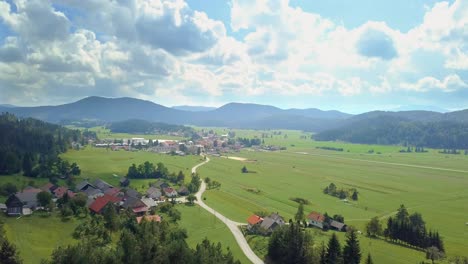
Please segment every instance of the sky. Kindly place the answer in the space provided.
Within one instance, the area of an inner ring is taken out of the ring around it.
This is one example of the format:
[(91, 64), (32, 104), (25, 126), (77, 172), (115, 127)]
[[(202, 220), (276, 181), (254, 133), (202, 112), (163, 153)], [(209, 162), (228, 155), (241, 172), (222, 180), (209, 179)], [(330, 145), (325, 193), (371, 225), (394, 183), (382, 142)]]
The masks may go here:
[(430, 106), (451, 110), (468, 109), (468, 0), (439, 1), (431, 0), (340, 0), (314, 1), (304, 0), (78, 0), (0, 0), (0, 103), (23, 106), (52, 105), (72, 102), (88, 96), (121, 97), (134, 97), (169, 106), (179, 105), (219, 106), (231, 102), (244, 102), (273, 105), (283, 108), (318, 108), (326, 110), (334, 109), (352, 113), (359, 113), (367, 111)]

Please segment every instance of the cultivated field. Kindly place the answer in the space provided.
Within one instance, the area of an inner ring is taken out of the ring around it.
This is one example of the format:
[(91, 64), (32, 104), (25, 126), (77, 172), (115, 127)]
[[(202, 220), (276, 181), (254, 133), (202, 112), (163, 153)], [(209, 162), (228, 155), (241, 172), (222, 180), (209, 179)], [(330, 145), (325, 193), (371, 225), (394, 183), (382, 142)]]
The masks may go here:
[[(190, 181), (191, 168), (201, 161), (199, 156), (189, 156), (181, 157), (142, 151), (131, 152), (122, 150), (116, 151), (107, 150), (103, 148), (87, 147), (79, 151), (71, 150), (61, 156), (70, 161), (77, 162), (82, 170), (81, 174), (78, 180), (88, 178), (92, 180), (99, 178), (106, 181), (111, 184), (118, 186), (119, 179), (127, 174), (128, 168), (133, 162), (137, 165), (149, 161), (155, 165), (160, 161), (172, 172), (178, 173), (181, 170), (186, 176), (186, 181)], [(131, 186), (140, 190), (148, 187), (148, 183), (155, 180), (131, 179)]]
[[(316, 210), (323, 213), (344, 215), (347, 224), (354, 225), (362, 230), (370, 217), (379, 216), (384, 220), (396, 210), (400, 204), (405, 204), (411, 212), (421, 212), (429, 228), (437, 229), (444, 238), (448, 255), (465, 255), (468, 247), (468, 228), (465, 224), (468, 220), (468, 194), (465, 190), (468, 186), (468, 157), (461, 155), (442, 155), (431, 149), (429, 153), (398, 153), (399, 146), (378, 146), (325, 142), (300, 139), (302, 132), (284, 131), (289, 136), (274, 136), (274, 138), (265, 138), (265, 142), (289, 147), (285, 152), (260, 152), (244, 151), (234, 155), (257, 161), (256, 163), (246, 163), (239, 161), (213, 157), (211, 162), (200, 169), (200, 175), (220, 181), (222, 185), (221, 191), (211, 190), (206, 193), (206, 203), (233, 220), (245, 222), (247, 217), (254, 211), (277, 211), (288, 219), (293, 217), (298, 205), (288, 198), (295, 197), (307, 198), (311, 203), (306, 206), (306, 211)], [(361, 245), (365, 248), (371, 244), (377, 263), (389, 263), (386, 255), (397, 257), (400, 263), (417, 263), (424, 258), (425, 254), (381, 241), (362, 239)], [(359, 192), (359, 202), (345, 203), (334, 197), (323, 194), (322, 189), (333, 181), (339, 188), (357, 188)], [(316, 146), (342, 147), (344, 152), (319, 150)], [(260, 133), (253, 131), (238, 131), (238, 135), (242, 133), (252, 136)], [(241, 169), (245, 164), (252, 173), (242, 174)], [(367, 154), (371, 149), (382, 154)]]

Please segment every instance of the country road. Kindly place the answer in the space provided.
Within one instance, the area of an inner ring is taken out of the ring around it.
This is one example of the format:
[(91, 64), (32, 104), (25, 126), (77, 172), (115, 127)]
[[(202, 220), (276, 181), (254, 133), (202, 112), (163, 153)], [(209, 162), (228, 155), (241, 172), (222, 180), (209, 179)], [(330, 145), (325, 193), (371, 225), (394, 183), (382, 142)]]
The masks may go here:
[[(203, 179), (200, 188), (196, 194), (197, 199), (196, 203), (203, 208), (209, 212), (214, 215), (226, 225), (234, 236), (239, 246), (246, 256), (251, 262), (255, 264), (259, 264), (264, 263), (252, 250), (248, 244), (244, 236), (240, 230), (239, 227), (242, 223), (235, 222), (229, 219), (213, 209), (207, 205), (203, 202), (202, 195), (206, 189), (206, 185)], [(200, 167), (208, 163), (211, 160), (206, 156), (206, 161), (202, 162), (203, 163), (198, 164), (192, 168), (192, 173), (196, 173), (196, 170)]]

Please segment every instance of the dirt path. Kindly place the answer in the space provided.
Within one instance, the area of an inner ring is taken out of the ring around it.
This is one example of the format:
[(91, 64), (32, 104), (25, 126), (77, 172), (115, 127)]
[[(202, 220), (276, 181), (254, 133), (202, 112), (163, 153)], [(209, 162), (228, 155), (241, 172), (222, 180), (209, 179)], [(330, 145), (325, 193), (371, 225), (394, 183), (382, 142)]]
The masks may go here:
[[(202, 181), (199, 191), (195, 195), (197, 199), (196, 203), (203, 208), (209, 212), (214, 215), (226, 225), (234, 236), (239, 246), (246, 256), (251, 262), (255, 264), (259, 264), (264, 263), (252, 250), (248, 244), (244, 236), (238, 227), (245, 224), (242, 223), (234, 222), (213, 209), (204, 203), (202, 199), (202, 195), (206, 189), (206, 185), (204, 181)], [(197, 165), (192, 168), (192, 173), (196, 173), (196, 170), (210, 161), (210, 160), (207, 156), (205, 161)]]

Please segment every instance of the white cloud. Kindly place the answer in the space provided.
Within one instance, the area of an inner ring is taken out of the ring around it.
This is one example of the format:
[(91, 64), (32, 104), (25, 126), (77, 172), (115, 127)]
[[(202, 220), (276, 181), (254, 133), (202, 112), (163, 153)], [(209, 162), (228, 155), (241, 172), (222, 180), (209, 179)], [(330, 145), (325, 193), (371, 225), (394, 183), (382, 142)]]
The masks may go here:
[(404, 83), (401, 85), (403, 89), (422, 92), (426, 92), (433, 89), (438, 89), (445, 92), (449, 92), (457, 90), (463, 88), (468, 88), (468, 84), (463, 81), (458, 75), (454, 74), (447, 76), (442, 80), (432, 77), (425, 77), (420, 79), (415, 83)]
[[(466, 87), (468, 63), (468, 4), (463, 0), (457, 0), (452, 4), (441, 2), (429, 7), (422, 23), (407, 32), (401, 32), (380, 21), (369, 21), (355, 28), (350, 28), (317, 14), (291, 6), (288, 0), (231, 0), (231, 30), (246, 32), (242, 39), (229, 36), (223, 22), (212, 19), (205, 13), (192, 10), (184, 0), (139, 0), (117, 1), (83, 0), (16, 0), (14, 8), (4, 1), (0, 2), (0, 20), (13, 34), (4, 38), (0, 47), (0, 91), (13, 101), (20, 96), (28, 96), (38, 101), (50, 99), (45, 95), (57, 93), (57, 97), (65, 98), (67, 93), (77, 97), (94, 94), (113, 96), (123, 95), (149, 99), (170, 95), (183, 101), (193, 103), (189, 98), (219, 98), (226, 94), (239, 94), (253, 97), (266, 95), (305, 96), (317, 95), (354, 96), (373, 94), (398, 93), (401, 89), (419, 92), (436, 91), (452, 92)], [(62, 13), (58, 7), (66, 7)]]

